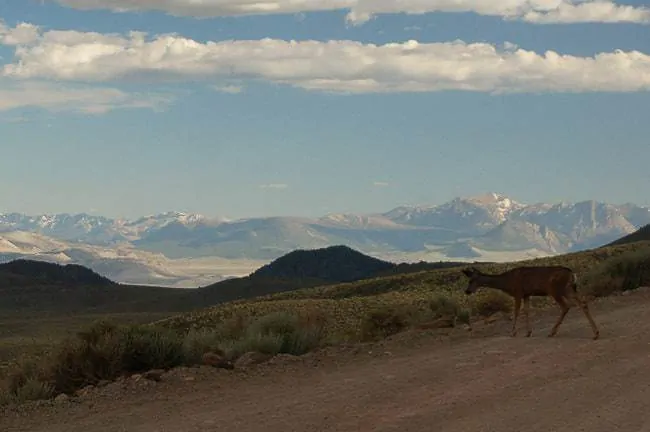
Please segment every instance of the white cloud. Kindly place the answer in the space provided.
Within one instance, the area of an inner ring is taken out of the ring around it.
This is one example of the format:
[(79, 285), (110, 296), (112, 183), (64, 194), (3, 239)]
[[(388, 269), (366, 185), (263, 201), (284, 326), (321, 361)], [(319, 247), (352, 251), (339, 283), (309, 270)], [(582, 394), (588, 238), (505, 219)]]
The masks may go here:
[(318, 11), (337, 10), (351, 7), (356, 1), (352, 0), (207, 0), (77, 0), (54, 0), (62, 5), (79, 9), (106, 9), (118, 12), (159, 10), (177, 16), (207, 17), (252, 15), (287, 14)]
[(41, 108), (51, 111), (71, 111), (89, 114), (102, 114), (115, 109), (132, 108), (143, 108), (159, 110), (171, 102), (171, 98), (160, 95), (147, 95), (129, 94), (113, 88), (63, 85), (39, 82), (33, 82), (11, 83), (0, 80), (0, 111), (7, 111), (18, 108), (33, 107)]
[(550, 51), (540, 54), (507, 44), (502, 48), (486, 43), (466, 43), (462, 41), (439, 43), (419, 43), (415, 41), (377, 45), (345, 40), (335, 41), (289, 41), (273, 39), (209, 42), (203, 43), (172, 34), (148, 38), (144, 33), (133, 32), (128, 35), (89, 33), (70, 31), (50, 31), (41, 33), (37, 41), (16, 46), (14, 62), (4, 66), (0, 74), (16, 79), (48, 79), (95, 82), (146, 77), (147, 81), (176, 79), (180, 80), (255, 79), (317, 91), (356, 93), (385, 92), (426, 92), (446, 90), (459, 90), (500, 93), (505, 92), (586, 92), (601, 91), (622, 92), (648, 90), (650, 86), (650, 56), (637, 51), (600, 53), (592, 57), (571, 56)]
[(620, 5), (608, 0), (399, 0), (236, 0), (55, 0), (62, 5), (80, 9), (106, 9), (118, 12), (157, 10), (176, 16), (209, 17), (266, 14), (284, 14), (336, 10), (350, 10), (346, 20), (356, 24), (362, 23), (379, 14), (397, 13), (418, 14), (437, 12), (472, 12), (483, 15), (499, 16), (508, 19), (519, 19), (534, 23), (609, 22), (627, 22), (646, 23), (650, 22), (650, 12), (648, 8)]
[(15, 28), (8, 28), (0, 19), (0, 45), (18, 45), (31, 43), (37, 40), (39, 36), (39, 28), (33, 24), (25, 23), (19, 23)]
[(288, 185), (283, 183), (271, 183), (269, 184), (263, 184), (259, 185), (260, 188), (265, 189), (287, 189), (288, 187)]
[(241, 93), (245, 90), (242, 86), (232, 85), (225, 85), (223, 86), (215, 85), (211, 87), (213, 88), (212, 89), (218, 92), (230, 94), (237, 94)]
[(542, 24), (555, 23), (599, 22), (604, 23), (624, 22), (641, 23), (650, 23), (650, 9), (619, 4), (606, 0), (405, 0), (401, 1), (389, 0), (357, 0), (351, 10), (346, 19), (353, 24), (359, 24), (367, 21), (376, 15), (394, 13), (421, 14), (435, 12), (472, 12), (482, 15), (502, 17), (506, 19), (513, 19)]

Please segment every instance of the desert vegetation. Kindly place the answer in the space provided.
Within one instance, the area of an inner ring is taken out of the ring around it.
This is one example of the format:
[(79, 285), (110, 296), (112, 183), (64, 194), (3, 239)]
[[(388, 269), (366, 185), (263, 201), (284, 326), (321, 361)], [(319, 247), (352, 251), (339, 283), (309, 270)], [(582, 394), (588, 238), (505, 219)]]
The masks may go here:
[[(470, 298), (463, 293), (467, 281), (459, 268), (442, 268), (308, 288), (230, 302), (167, 317), (146, 323), (119, 323), (115, 320), (101, 320), (35, 354), (20, 356), (6, 368), (0, 404), (47, 398), (63, 393), (73, 394), (86, 386), (117, 379), (131, 374), (206, 363), (206, 353), (217, 359), (218, 366), (231, 368), (243, 357), (253, 352), (268, 357), (278, 354), (301, 355), (329, 345), (375, 341), (412, 328), (437, 329), (471, 325), (473, 321), (499, 313), (511, 313), (513, 300), (497, 290), (482, 290)], [(503, 264), (475, 264), (484, 272), (497, 273), (522, 264), (531, 265), (561, 264), (572, 268), (579, 274), (579, 292), (590, 298), (604, 296), (650, 284), (650, 242), (639, 242), (549, 258)], [(542, 298), (531, 303), (533, 308), (556, 307), (550, 300)]]

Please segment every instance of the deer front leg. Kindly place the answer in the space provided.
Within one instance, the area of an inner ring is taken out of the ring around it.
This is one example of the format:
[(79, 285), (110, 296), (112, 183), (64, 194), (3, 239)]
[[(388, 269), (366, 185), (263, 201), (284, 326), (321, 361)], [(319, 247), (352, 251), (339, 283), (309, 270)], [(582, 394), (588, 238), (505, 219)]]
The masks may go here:
[(530, 298), (531, 297), (527, 296), (522, 300), (524, 300), (524, 304), (523, 308), (525, 316), (526, 329), (527, 331), (526, 336), (529, 337), (532, 335), (532, 331), (529, 318), (529, 314)]
[(547, 337), (554, 337), (556, 334), (560, 325), (571, 308), (561, 296), (555, 299), (561, 309), (561, 313), (556, 323)]
[(517, 333), (517, 322), (520, 308), (521, 304), (521, 298), (517, 296), (516, 296), (514, 300), (514, 313), (513, 324), (511, 334), (512, 337), (515, 337)]

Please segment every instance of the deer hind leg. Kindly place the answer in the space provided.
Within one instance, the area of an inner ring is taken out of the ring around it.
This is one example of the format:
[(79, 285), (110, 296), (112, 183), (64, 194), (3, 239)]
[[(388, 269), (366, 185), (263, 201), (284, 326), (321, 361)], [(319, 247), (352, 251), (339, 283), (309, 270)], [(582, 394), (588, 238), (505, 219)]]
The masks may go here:
[(523, 299), (524, 302), (523, 309), (525, 317), (526, 328), (527, 334), (526, 332), (526, 337), (530, 337), (532, 334), (532, 329), (530, 324), (529, 315), (530, 298), (531, 297), (527, 296)]
[(570, 307), (564, 299), (564, 298), (560, 296), (555, 296), (555, 300), (561, 309), (561, 313), (551, 331), (547, 337), (552, 337), (556, 335), (559, 327), (563, 321), (570, 309)]
[(578, 305), (583, 312), (589, 323), (592, 329), (594, 335), (593, 338), (595, 340), (599, 338), (599, 330), (594, 320), (593, 319), (589, 310), (588, 303), (583, 299), (575, 292), (571, 292), (568, 296), (570, 301), (571, 301)]
[(517, 297), (515, 297), (514, 304), (514, 316), (511, 334), (512, 337), (515, 337), (517, 333), (517, 323), (519, 312), (521, 305), (521, 298)]

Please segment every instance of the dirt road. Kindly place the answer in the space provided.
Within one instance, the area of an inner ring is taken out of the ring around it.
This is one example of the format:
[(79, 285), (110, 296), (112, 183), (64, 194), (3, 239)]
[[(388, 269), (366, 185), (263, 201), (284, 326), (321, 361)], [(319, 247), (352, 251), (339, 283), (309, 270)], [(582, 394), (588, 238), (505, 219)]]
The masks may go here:
[(499, 323), (474, 334), (458, 336), (457, 340), (421, 334), (402, 335), (372, 348), (372, 352), (333, 351), (278, 365), (263, 366), (251, 373), (204, 370), (199, 368), (193, 381), (179, 378), (166, 380), (147, 389), (25, 411), (7, 413), (0, 421), (1, 431), (60, 432), (136, 432), (263, 431), (267, 432), (312, 431), (527, 431), (591, 431), (650, 431), (650, 293), (646, 291), (609, 299), (592, 305), (593, 316), (601, 328), (601, 339), (593, 342), (587, 322), (577, 308), (571, 311), (555, 339), (545, 337), (557, 316), (557, 310), (541, 313), (534, 321), (533, 338), (508, 337), (509, 322)]

